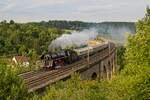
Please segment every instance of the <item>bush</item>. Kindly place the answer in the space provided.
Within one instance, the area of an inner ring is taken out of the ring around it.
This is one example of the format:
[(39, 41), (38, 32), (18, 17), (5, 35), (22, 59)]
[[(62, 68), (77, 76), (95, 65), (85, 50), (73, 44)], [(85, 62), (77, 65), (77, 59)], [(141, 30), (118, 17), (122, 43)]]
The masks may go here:
[(48, 89), (45, 96), (41, 99), (44, 100), (102, 100), (100, 99), (104, 100), (104, 97), (100, 94), (101, 90), (98, 84), (98, 81), (81, 81), (80, 77), (78, 77), (80, 76), (76, 74), (74, 75), (73, 75), (71, 79), (70, 79), (65, 82), (59, 82), (49, 88)]
[(27, 96), (27, 90), (24, 85), (22, 79), (19, 78), (16, 73), (12, 68), (2, 64), (0, 64), (0, 100), (25, 100)]
[(149, 72), (150, 68), (148, 67), (144, 67), (141, 69), (137, 69), (137, 67), (133, 67), (135, 68), (126, 68), (117, 76), (112, 80), (110, 81), (103, 81), (100, 85), (101, 89), (102, 87), (104, 91), (103, 92), (106, 97), (107, 95), (107, 99), (114, 100), (141, 100), (145, 99), (144, 100), (149, 98), (150, 96), (150, 70)]

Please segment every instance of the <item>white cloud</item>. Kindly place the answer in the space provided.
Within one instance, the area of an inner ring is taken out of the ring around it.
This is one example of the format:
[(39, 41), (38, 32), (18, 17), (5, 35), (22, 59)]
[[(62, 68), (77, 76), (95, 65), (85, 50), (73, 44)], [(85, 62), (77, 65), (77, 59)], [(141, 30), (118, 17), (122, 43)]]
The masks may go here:
[(108, 20), (119, 21), (134, 21), (138, 19), (136, 18), (142, 18), (140, 17), (144, 16), (146, 6), (149, 5), (150, 5), (150, 2), (147, 0), (148, 1), (140, 0), (1, 0), (0, 3), (0, 13), (1, 17), (0, 20), (7, 19), (12, 19), (20, 21), (25, 21), (29, 20), (30, 21), (34, 20), (39, 21), (43, 20), (56, 19), (63, 19), (74, 20), (93, 21), (104, 21)]

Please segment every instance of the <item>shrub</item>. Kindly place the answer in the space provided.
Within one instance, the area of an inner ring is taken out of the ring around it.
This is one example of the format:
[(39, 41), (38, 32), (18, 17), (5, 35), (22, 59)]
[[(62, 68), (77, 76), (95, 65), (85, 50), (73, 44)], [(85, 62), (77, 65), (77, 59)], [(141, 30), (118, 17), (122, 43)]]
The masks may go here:
[(16, 73), (12, 68), (2, 64), (0, 64), (0, 100), (25, 100), (27, 96), (27, 90), (24, 85), (22, 79), (19, 78)]

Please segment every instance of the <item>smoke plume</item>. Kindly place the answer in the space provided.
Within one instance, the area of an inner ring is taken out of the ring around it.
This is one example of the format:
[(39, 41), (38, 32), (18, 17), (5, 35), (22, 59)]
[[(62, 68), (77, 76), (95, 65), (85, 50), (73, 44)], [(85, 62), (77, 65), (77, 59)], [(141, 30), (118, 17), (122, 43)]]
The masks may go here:
[(74, 45), (78, 47), (78, 46), (87, 44), (87, 41), (91, 39), (93, 39), (97, 37), (98, 33), (96, 30), (97, 29), (91, 28), (93, 29), (84, 30), (80, 32), (74, 31), (70, 34), (64, 34), (60, 37), (56, 39), (53, 41), (52, 42), (49, 46), (49, 50), (51, 50), (53, 48), (62, 48), (63, 49), (70, 46)]
[(105, 25), (107, 26), (100, 26), (95, 28), (95, 27), (93, 28), (84, 30), (80, 32), (76, 31), (71, 32), (71, 34), (64, 34), (60, 37), (56, 39), (53, 41), (52, 42), (49, 46), (49, 50), (53, 50), (55, 48), (60, 48), (65, 49), (63, 48), (69, 47), (75, 45), (77, 47), (81, 46), (82, 45), (86, 45), (88, 40), (96, 38), (97, 36), (101, 36), (106, 38), (109, 39), (113, 40), (115, 42), (120, 44), (124, 44), (126, 42), (127, 38), (127, 35), (129, 35), (125, 33), (135, 33), (135, 29), (134, 28), (126, 27), (128, 26), (123, 26), (117, 27), (109, 25)]
[(112, 27), (108, 27), (107, 30), (105, 28), (101, 29), (103, 28), (98, 28), (99, 35), (103, 37), (108, 38), (112, 40), (117, 43), (122, 44), (124, 44), (126, 42), (127, 38), (128, 35), (132, 33), (134, 33), (136, 32), (132, 30), (127, 27), (118, 27), (120, 28)]

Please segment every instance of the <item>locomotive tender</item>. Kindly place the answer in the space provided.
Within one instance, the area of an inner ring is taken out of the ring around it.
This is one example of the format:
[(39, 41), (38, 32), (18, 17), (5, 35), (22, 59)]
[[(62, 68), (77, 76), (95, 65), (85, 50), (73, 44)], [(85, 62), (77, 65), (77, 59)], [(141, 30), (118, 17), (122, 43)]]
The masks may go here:
[(101, 52), (100, 51), (109, 47), (109, 42), (107, 41), (105, 41), (101, 39), (101, 41), (99, 40), (100, 41), (96, 40), (90, 40), (88, 44), (88, 46), (81, 48), (70, 50), (69, 49), (65, 50), (64, 50), (57, 52), (54, 53), (50, 52), (41, 56), (41, 58), (44, 64), (43, 68), (46, 69), (54, 69), (62, 67), (66, 65), (67, 65), (71, 64), (80, 60), (88, 57), (88, 55), (91, 56), (97, 52)]

